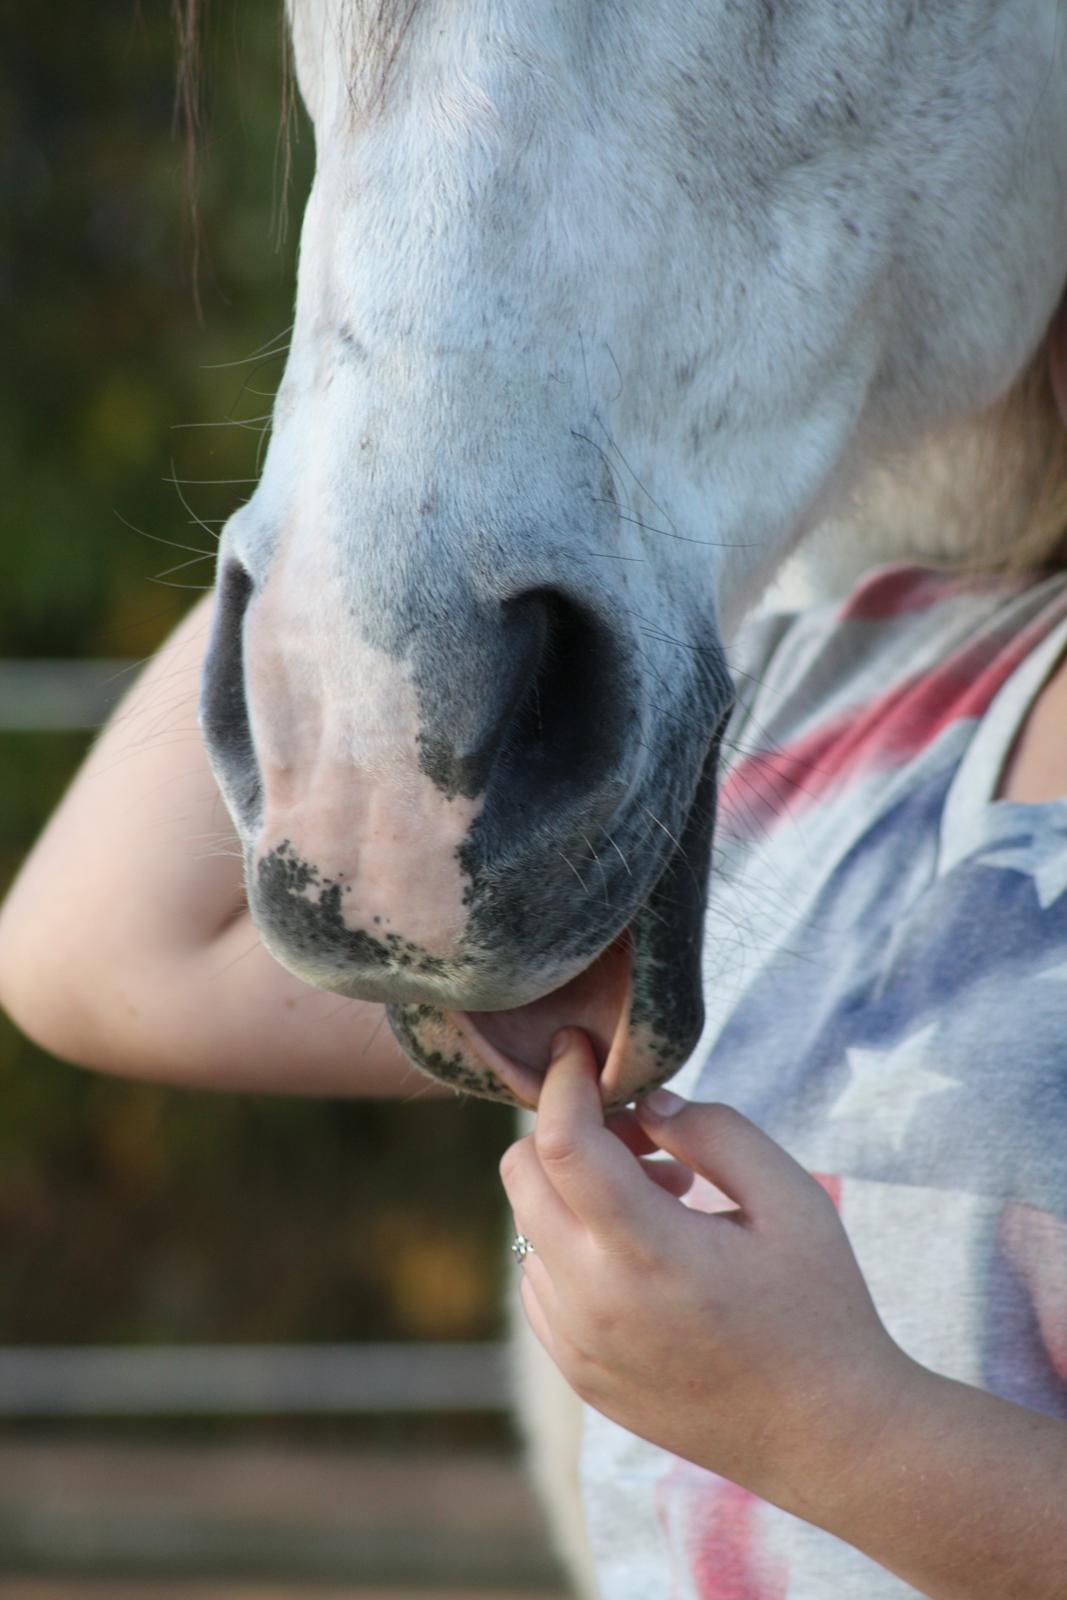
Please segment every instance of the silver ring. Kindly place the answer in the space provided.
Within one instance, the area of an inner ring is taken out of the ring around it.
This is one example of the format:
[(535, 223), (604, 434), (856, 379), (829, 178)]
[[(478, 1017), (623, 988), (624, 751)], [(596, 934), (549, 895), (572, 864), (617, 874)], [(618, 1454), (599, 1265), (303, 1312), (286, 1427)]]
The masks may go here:
[(520, 1233), (515, 1235), (510, 1247), (517, 1264), (521, 1265), (529, 1254), (536, 1253), (533, 1243), (524, 1235)]

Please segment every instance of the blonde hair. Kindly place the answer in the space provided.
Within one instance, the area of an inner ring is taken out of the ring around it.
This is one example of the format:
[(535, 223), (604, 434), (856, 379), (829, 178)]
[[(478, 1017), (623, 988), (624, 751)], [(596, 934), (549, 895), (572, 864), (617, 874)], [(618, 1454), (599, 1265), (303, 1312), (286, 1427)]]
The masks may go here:
[(969, 445), (961, 452), (955, 471), (972, 479), (958, 487), (959, 508), (970, 521), (955, 534), (963, 540), (959, 559), (970, 570), (1015, 572), (1067, 567), (1067, 429), (1053, 393), (1047, 340), (1006, 397), (969, 426)]
[(1041, 574), (1067, 567), (1067, 428), (1056, 404), (1050, 374), (1048, 338), (1006, 395), (984, 413), (941, 429), (910, 454), (879, 464), (866, 475), (843, 512), (815, 532), (802, 548), (803, 563), (817, 589), (838, 592), (871, 566), (890, 561), (916, 559), (941, 565), (964, 574)]

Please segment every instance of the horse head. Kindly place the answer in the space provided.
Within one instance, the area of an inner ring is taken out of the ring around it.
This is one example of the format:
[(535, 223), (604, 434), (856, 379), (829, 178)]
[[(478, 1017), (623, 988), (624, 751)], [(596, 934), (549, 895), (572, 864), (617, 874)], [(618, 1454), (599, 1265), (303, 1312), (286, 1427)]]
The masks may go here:
[(733, 692), (723, 641), (772, 571), (869, 468), (1002, 397), (1034, 356), (1062, 293), (1067, 252), (1067, 67), (1060, 0), (723, 0), (591, 3), (587, 0), (290, 0), (297, 78), (315, 129), (317, 170), (303, 225), (295, 323), (261, 483), (224, 530), (201, 716), (207, 747), (246, 852), (249, 903), (265, 943), (282, 963), (314, 985), (385, 1003), (400, 1044), (424, 1070), (478, 1095), (534, 1105), (555, 1028), (584, 1025), (599, 1050), (604, 1103), (619, 1106), (672, 1075), (701, 1032), (701, 951), (720, 743)]

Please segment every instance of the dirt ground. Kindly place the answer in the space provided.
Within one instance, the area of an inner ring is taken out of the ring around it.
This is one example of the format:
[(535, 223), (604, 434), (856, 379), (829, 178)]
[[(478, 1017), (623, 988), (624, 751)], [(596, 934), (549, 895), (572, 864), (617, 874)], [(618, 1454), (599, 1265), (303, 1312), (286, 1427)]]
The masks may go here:
[(138, 1443), (51, 1437), (0, 1440), (0, 1600), (476, 1600), (564, 1600), (563, 1581), (540, 1510), (516, 1455), (501, 1452), (403, 1453), (291, 1443)]

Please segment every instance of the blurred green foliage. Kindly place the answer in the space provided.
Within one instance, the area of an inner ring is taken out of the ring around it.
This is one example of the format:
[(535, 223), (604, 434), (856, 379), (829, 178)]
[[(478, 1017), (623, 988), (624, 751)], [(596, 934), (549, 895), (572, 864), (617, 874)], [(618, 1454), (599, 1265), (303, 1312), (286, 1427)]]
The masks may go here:
[[(90, 15), (25, 6), (7, 31), (0, 89), (0, 288), (5, 356), (0, 377), (0, 552), (0, 656), (139, 656), (152, 651), (211, 573), (212, 532), (250, 489), (236, 480), (252, 479), (281, 359), (247, 359), (282, 334), (291, 320), (296, 232), (275, 243), (281, 90), (279, 8), (272, 0), (218, 0), (204, 46), (205, 115), (200, 156), (203, 323), (198, 322), (190, 280), (192, 254), (181, 141), (172, 134), (174, 56), (169, 5), (159, 0), (97, 0)], [(487, 1337), (496, 1331), (507, 1222), (495, 1162), (513, 1135), (507, 1112), (475, 1102), (387, 1105), (212, 1096), (126, 1084), (51, 1061), (0, 1018), (0, 1342)], [(14, 870), (86, 748), (84, 735), (0, 735), (0, 887)], [(312, 160), (312, 138), (299, 113), (292, 126), (291, 214), (299, 218)]]
[[(136, 654), (149, 649), (176, 618), (190, 591), (152, 582), (186, 552), (169, 552), (159, 538), (209, 549), (211, 541), (194, 518), (213, 524), (245, 496), (237, 485), (188, 491), (185, 505), (170, 477), (230, 480), (254, 474), (258, 432), (224, 423), (263, 415), (282, 362), (234, 366), (289, 323), (296, 230), (278, 247), (271, 227), (281, 102), (279, 22), (275, 0), (221, 0), (205, 49), (206, 113), (199, 184), (204, 246), (200, 277), (206, 320), (198, 326), (190, 283), (193, 249), (182, 174), (183, 144), (172, 133), (174, 62), (169, 5), (158, 0), (98, 0), (89, 25), (27, 7), (12, 30), (0, 95), (1, 204), (10, 236), (0, 289), (7, 328), (0, 408), (0, 465), (6, 489), (0, 527), (6, 580), (0, 593), (0, 646), (6, 654)], [(299, 118), (292, 123), (295, 210), (310, 178), (311, 136)], [(207, 561), (176, 575), (179, 583), (208, 583)]]

